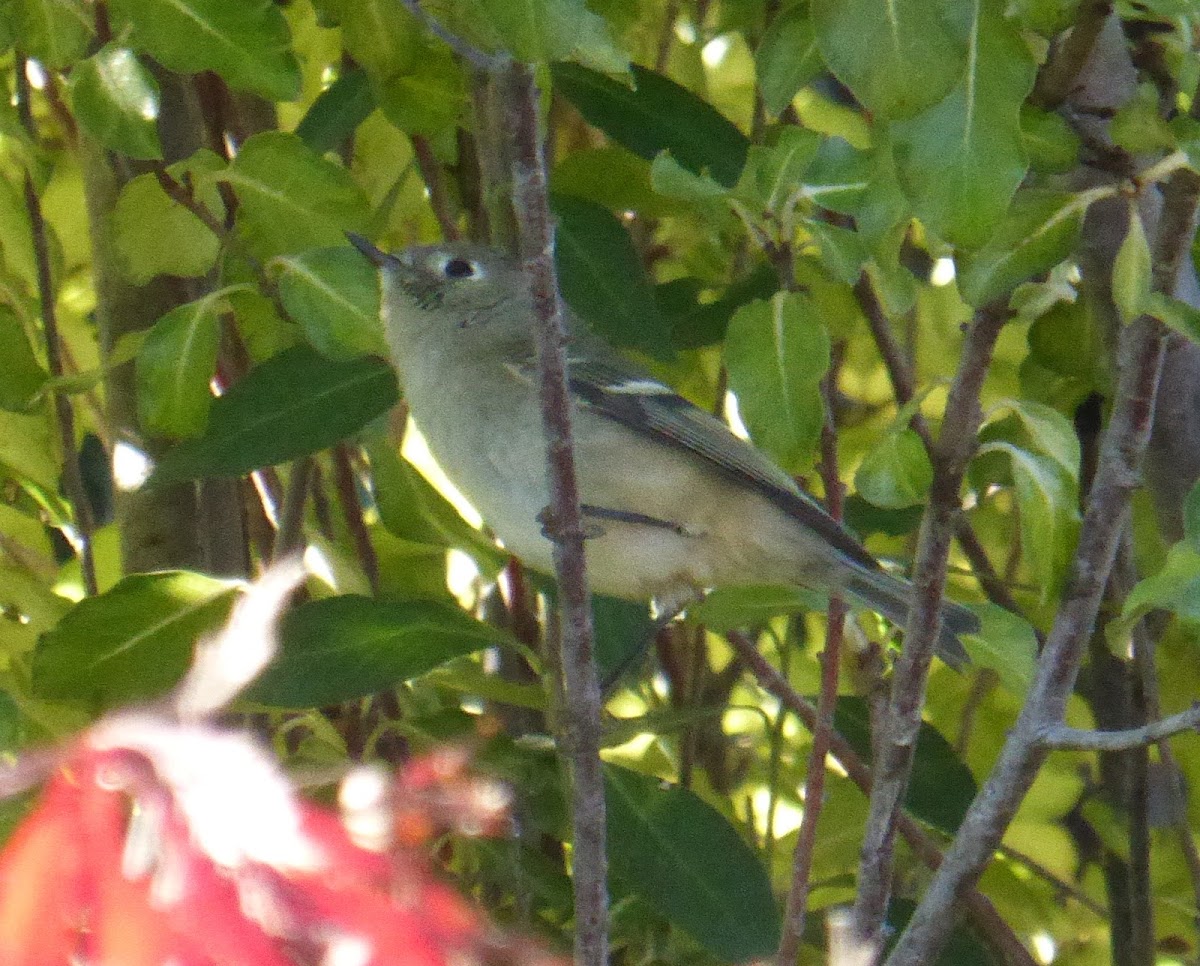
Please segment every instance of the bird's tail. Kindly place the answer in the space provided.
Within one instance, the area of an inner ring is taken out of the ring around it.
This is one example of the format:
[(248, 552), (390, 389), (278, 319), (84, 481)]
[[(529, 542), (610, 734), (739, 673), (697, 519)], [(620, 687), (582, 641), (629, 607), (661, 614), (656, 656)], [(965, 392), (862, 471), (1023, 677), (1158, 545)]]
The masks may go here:
[[(857, 567), (846, 572), (838, 583), (845, 592), (866, 606), (901, 627), (906, 625), (911, 604), (913, 588), (911, 584), (882, 570), (871, 570)], [(979, 618), (967, 608), (950, 601), (944, 601), (941, 611), (941, 626), (937, 649), (939, 656), (955, 670), (962, 671), (971, 660), (958, 637), (965, 633), (978, 633), (980, 626)]]

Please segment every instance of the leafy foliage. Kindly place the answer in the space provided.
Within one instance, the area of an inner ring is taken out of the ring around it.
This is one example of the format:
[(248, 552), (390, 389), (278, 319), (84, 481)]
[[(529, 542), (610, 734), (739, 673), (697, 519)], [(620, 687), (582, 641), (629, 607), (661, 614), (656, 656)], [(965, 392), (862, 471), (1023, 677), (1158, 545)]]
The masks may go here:
[[(186, 675), (196, 642), (225, 621), (241, 578), (297, 551), (310, 563), (306, 596), (283, 617), (281, 653), (239, 706), (290, 765), (331, 773), (360, 757), (398, 757), (447, 739), (469, 741), (515, 792), (524, 835), (490, 848), (452, 834), (445, 869), (503, 919), (535, 924), (550, 946), (566, 949), (571, 935), (565, 781), (542, 748), (559, 700), (544, 583), (510, 563), (423, 454), (387, 356), (375, 271), (344, 239), (359, 231), (389, 250), (454, 234), (504, 245), (511, 213), (503, 95), (397, 0), (0, 0), (0, 62), (9, 92), (0, 113), (0, 733), (7, 755), (86, 725), (120, 704), (157, 701)], [(1124, 4), (1097, 41), (1128, 70), (1054, 81), (1067, 30), (1086, 38), (1093, 5), (1061, 0), (785, 0), (781, 3), (450, 0), (420, 6), (465, 42), (539, 65), (561, 288), (576, 315), (700, 407), (737, 415), (753, 443), (818, 493), (840, 481), (845, 519), (889, 567), (910, 562), (943, 471), (937, 445), (967, 328), (983, 310), (1008, 318), (983, 383), (981, 424), (966, 475), (947, 591), (982, 618), (965, 677), (934, 667), (905, 810), (932, 834), (953, 836), (1017, 717), (1067, 586), (1102, 421), (1115, 388), (1119, 334), (1148, 312), (1174, 331), (1173, 353), (1200, 343), (1200, 311), (1186, 288), (1165, 293), (1158, 275), (1159, 185), (1177, 170), (1200, 170), (1192, 9), (1183, 3)], [(596, 600), (597, 654), (609, 692), (606, 753), (614, 948), (625, 960), (709, 963), (770, 957), (777, 942), (808, 771), (812, 736), (730, 656), (727, 633), (753, 638), (799, 696), (819, 691), (826, 602), (803, 587), (725, 586), (663, 629), (640, 602)], [(1047, 762), (980, 887), (1019, 942), (1048, 936), (1078, 964), (1109, 962), (1118, 913), (1103, 905), (1137, 819), (1112, 798), (1110, 760), (1064, 751)], [(1200, 687), (1194, 654), (1200, 615), (1200, 469), (1169, 465), (1180, 523), (1171, 528), (1138, 496), (1128, 537), (1129, 587), (1114, 587), (1066, 721), (1084, 728), (1118, 705), (1103, 669), (1138, 675), (1129, 642), (1154, 631), (1162, 712), (1186, 708)], [(1194, 795), (1169, 805), (1140, 857), (1153, 872), (1153, 946), (1195, 958), (1197, 894), (1178, 848), (1200, 816)], [(830, 769), (809, 885), (814, 913), (852, 901), (867, 801), (850, 768)], [(837, 703), (839, 745), (869, 764), (875, 747), (868, 704), (896, 636), (880, 619), (851, 616)], [(66, 789), (61, 775), (0, 869), (69, 844), (59, 811), (102, 810), (106, 849), (124, 836), (109, 793)], [(1144, 798), (1160, 801), (1200, 782), (1194, 734), (1175, 740), (1177, 764), (1151, 759)], [(897, 923), (921, 896), (925, 854), (899, 853)], [(952, 940), (963, 962), (1001, 953), (975, 919)], [(1084, 110), (1072, 98), (1122, 79), (1120, 95)], [(74, 753), (90, 775), (105, 755), (81, 742)], [(801, 961), (824, 955), (810, 927)]]

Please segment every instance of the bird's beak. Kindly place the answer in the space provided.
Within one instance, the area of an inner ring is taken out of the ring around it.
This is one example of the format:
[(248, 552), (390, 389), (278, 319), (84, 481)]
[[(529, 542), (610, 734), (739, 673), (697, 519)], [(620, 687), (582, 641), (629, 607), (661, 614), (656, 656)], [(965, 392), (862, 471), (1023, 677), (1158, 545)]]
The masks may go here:
[(346, 232), (346, 239), (377, 267), (382, 269), (391, 268), (396, 268), (402, 265), (401, 260), (396, 256), (382, 251), (366, 238), (356, 233)]

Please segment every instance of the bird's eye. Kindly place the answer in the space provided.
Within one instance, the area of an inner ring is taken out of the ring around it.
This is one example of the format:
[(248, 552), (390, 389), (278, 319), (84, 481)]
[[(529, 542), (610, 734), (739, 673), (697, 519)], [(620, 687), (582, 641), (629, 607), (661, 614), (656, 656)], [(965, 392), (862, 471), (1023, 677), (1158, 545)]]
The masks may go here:
[(456, 279), (460, 279), (472, 277), (476, 272), (475, 266), (471, 261), (461, 258), (454, 257), (448, 260), (443, 267), (443, 273), (447, 278)]

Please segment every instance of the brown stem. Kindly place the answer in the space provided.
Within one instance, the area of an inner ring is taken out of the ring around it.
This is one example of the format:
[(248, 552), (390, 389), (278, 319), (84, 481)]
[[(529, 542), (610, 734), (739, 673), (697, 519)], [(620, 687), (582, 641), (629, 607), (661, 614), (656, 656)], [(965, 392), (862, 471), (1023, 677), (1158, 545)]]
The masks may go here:
[[(53, 393), (53, 403), (63, 459), (63, 488), (73, 510), (78, 533), (78, 550), (84, 589), (89, 596), (97, 595), (98, 591), (92, 544), (92, 538), (95, 527), (91, 504), (83, 483), (77, 448), (74, 411), (69, 396), (57, 388)], [(31, 175), (27, 172), (24, 179), (24, 199), (29, 216), (32, 241), (36, 263), (39, 304), (49, 370), (52, 378), (61, 379), (64, 374), (62, 342), (57, 323), (55, 299), (46, 227), (38, 194)], [(18, 53), (16, 67), (20, 119), (31, 141), (36, 142), (37, 133), (32, 115), (30, 86), (26, 74), (26, 57)]]
[(349, 447), (345, 442), (336, 445), (333, 450), (334, 476), (335, 488), (347, 527), (352, 537), (361, 567), (369, 582), (373, 593), (379, 593), (379, 569), (378, 560), (364, 520)]
[(453, 205), (447, 191), (441, 168), (434, 154), (428, 138), (419, 134), (413, 134), (411, 140), (418, 166), (429, 193), (429, 200), (445, 241), (457, 241), (461, 236), (458, 227)]
[(934, 474), (928, 505), (923, 517), (913, 574), (913, 601), (902, 651), (895, 668), (888, 708), (884, 718), (884, 737), (876, 760), (875, 783), (862, 851), (855, 907), (855, 922), (862, 938), (873, 945), (882, 938), (890, 895), (895, 829), (914, 759), (929, 670), (940, 629), (948, 554), (961, 504), (960, 489), (982, 419), (979, 397), (996, 341), (1007, 318), (1006, 311), (990, 306), (979, 311), (966, 336), (957, 373), (949, 394), (942, 428), (932, 455)]
[(539, 97), (532, 70), (524, 64), (513, 64), (504, 74), (513, 150), (513, 196), (520, 256), (530, 279), (539, 372), (539, 398), (545, 436), (551, 499), (548, 522), (559, 591), (562, 626), (563, 691), (566, 699), (562, 717), (564, 749), (571, 778), (575, 907), (575, 961), (582, 966), (604, 966), (607, 962), (606, 820), (603, 776), (600, 759), (602, 701), (593, 651), (593, 628), (584, 554), (585, 531), (582, 524), (572, 438), (571, 409), (566, 380), (565, 319), (553, 261), (554, 235), (539, 128)]

